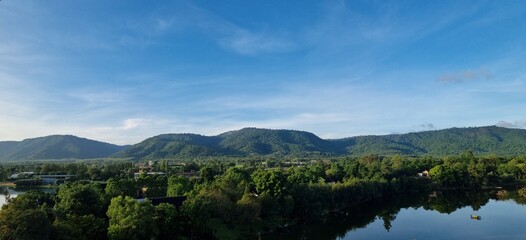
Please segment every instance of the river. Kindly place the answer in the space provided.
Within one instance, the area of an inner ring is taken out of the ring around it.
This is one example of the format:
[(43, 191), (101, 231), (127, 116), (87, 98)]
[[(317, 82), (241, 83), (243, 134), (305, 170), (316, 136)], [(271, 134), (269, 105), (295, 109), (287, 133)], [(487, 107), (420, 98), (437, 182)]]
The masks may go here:
[[(497, 190), (492, 191), (474, 192), (448, 191), (422, 195), (405, 195), (374, 202), (350, 209), (336, 216), (331, 216), (319, 222), (301, 225), (279, 232), (264, 235), (262, 239), (362, 239), (526, 239), (526, 229), (523, 225), (526, 221), (526, 200), (518, 197), (515, 191), (507, 191), (506, 195), (497, 197)], [(480, 220), (471, 219), (471, 215), (481, 216)]]

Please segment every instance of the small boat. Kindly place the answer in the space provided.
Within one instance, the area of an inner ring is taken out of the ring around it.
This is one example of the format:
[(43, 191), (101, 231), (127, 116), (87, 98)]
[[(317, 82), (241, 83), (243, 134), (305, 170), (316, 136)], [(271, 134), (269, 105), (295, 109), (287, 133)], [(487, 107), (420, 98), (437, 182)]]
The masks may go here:
[(471, 215), (471, 219), (476, 220), (481, 220), (481, 216), (477, 215)]

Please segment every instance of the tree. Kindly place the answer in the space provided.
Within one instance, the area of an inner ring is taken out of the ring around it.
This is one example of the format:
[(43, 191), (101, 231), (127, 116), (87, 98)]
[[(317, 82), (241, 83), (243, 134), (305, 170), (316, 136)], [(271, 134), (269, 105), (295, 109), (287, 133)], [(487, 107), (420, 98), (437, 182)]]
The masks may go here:
[(53, 237), (53, 239), (60, 240), (75, 240), (106, 239), (107, 223), (106, 219), (97, 217), (91, 214), (78, 216), (76, 215), (68, 214), (61, 219), (57, 219), (53, 224), (57, 233)]
[(144, 190), (143, 195), (144, 193), (144, 197), (150, 198), (155, 197), (165, 197), (167, 192), (167, 179), (165, 175), (155, 175), (141, 174), (138, 180), (137, 181), (137, 185)]
[(47, 194), (35, 191), (31, 191), (12, 199), (7, 205), (4, 205), (0, 211), (0, 240), (9, 240), (26, 239), (30, 240), (35, 239), (48, 239), (52, 231), (51, 220), (53, 217), (50, 207), (53, 203), (49, 194)]
[(88, 215), (92, 214), (98, 217), (103, 217), (107, 205), (105, 196), (97, 185), (93, 184), (86, 184), (78, 182), (73, 183), (68, 183), (61, 186), (58, 191), (57, 198), (57, 204), (55, 205), (55, 209), (61, 217), (67, 214), (78, 215)]
[(118, 196), (129, 196), (133, 197), (136, 196), (137, 192), (137, 186), (136, 182), (132, 179), (122, 179), (118, 180), (110, 179), (107, 182), (107, 187), (106, 185), (105, 191), (106, 195), (111, 198)]
[(256, 222), (259, 218), (259, 217), (261, 210), (261, 203), (258, 197), (257, 197), (252, 194), (244, 194), (241, 199), (237, 202), (237, 209), (239, 212), (239, 216), (237, 220), (239, 223), (248, 224)]
[(121, 239), (132, 240), (147, 239), (157, 236), (157, 231), (154, 219), (154, 213), (155, 209), (151, 203), (147, 200), (143, 202), (139, 202), (128, 196), (124, 197), (118, 196), (111, 200), (107, 213), (109, 220), (108, 235), (109, 239)]
[(192, 190), (192, 184), (189, 179), (183, 176), (178, 176), (174, 175), (169, 178), (168, 179), (167, 195), (168, 197), (181, 196)]
[(217, 174), (218, 174), (216, 170), (213, 167), (209, 166), (205, 166), (200, 169), (200, 175), (201, 179), (205, 182), (212, 182)]
[(52, 230), (51, 223), (45, 211), (41, 209), (35, 209), (19, 210), (15, 208), (8, 207), (2, 209), (0, 212), (0, 240), (18, 240), (16, 239), (33, 240), (48, 239)]
[(159, 231), (159, 239), (175, 239), (181, 231), (181, 225), (179, 222), (179, 216), (176, 208), (172, 205), (166, 203), (162, 203), (155, 207), (155, 214), (154, 218), (157, 228)]
[(257, 193), (262, 194), (266, 194), (276, 198), (281, 198), (286, 194), (287, 188), (287, 184), (288, 182), (286, 177), (281, 170), (257, 170), (252, 176)]

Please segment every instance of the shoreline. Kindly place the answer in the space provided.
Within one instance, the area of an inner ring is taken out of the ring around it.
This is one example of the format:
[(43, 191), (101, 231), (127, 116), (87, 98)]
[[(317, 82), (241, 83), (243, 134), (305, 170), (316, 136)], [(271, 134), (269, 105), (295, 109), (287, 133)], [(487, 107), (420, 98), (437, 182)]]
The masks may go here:
[(0, 187), (16, 187), (16, 184), (13, 182), (0, 182)]

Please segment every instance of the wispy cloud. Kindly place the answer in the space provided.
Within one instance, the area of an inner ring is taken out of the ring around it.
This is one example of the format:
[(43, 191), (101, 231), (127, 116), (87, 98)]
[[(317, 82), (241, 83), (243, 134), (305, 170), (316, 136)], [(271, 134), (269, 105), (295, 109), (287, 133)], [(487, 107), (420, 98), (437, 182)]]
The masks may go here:
[(220, 47), (244, 55), (250, 55), (281, 52), (285, 52), (294, 50), (296, 43), (289, 38), (286, 33), (281, 33), (269, 28), (265, 27), (258, 29), (253, 29), (245, 28), (235, 23), (215, 14), (211, 11), (193, 4), (176, 4), (176, 6), (172, 6), (175, 12), (167, 11), (161, 12), (157, 12), (150, 18), (152, 19), (151, 30), (146, 30), (146, 32), (154, 32), (158, 33), (184, 29), (197, 30), (214, 40)]
[(469, 69), (456, 72), (447, 73), (442, 75), (437, 78), (437, 81), (445, 83), (459, 83), (467, 81), (480, 80), (488, 80), (493, 78), (493, 77), (492, 73), (488, 70), (484, 68), (480, 68), (478, 69)]
[(422, 123), (424, 124), (420, 124), (413, 127), (416, 128), (419, 130), (431, 130), (435, 129), (435, 125), (431, 123)]
[(495, 124), (496, 126), (508, 128), (526, 128), (526, 121), (518, 121), (510, 122), (504, 121), (500, 121), (496, 124)]

